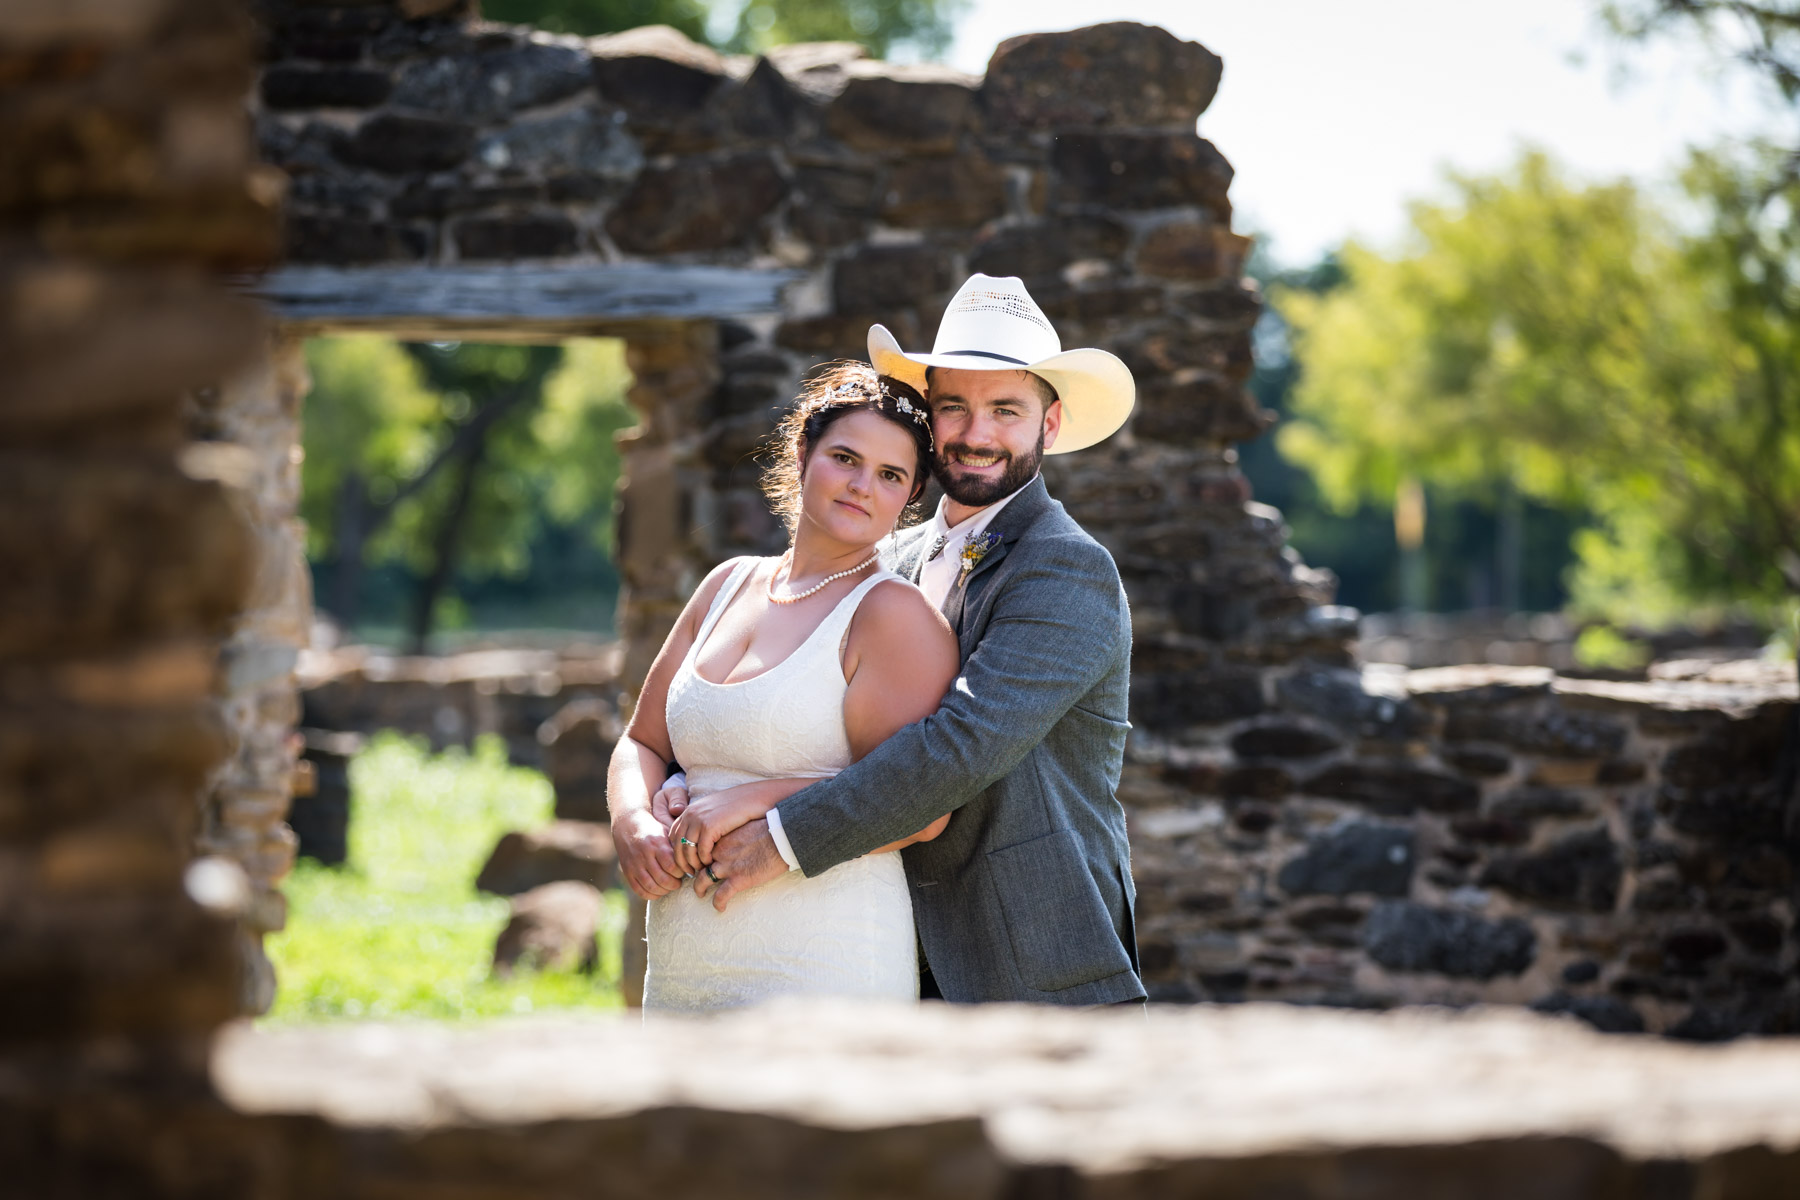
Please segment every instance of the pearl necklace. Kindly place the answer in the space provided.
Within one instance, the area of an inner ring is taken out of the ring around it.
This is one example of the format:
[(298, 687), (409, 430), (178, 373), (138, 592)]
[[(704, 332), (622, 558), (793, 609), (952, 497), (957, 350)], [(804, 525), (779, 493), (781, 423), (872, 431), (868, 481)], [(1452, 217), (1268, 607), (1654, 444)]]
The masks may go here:
[[(850, 568), (827, 576), (811, 587), (801, 592), (781, 597), (775, 593), (775, 577), (780, 571), (771, 574), (766, 590), (769, 600), (777, 604), (793, 603), (803, 600), (818, 592), (834, 581), (854, 574), (861, 571), (877, 561), (879, 553), (871, 553), (869, 558)], [(791, 563), (791, 551), (784, 555), (784, 561)]]

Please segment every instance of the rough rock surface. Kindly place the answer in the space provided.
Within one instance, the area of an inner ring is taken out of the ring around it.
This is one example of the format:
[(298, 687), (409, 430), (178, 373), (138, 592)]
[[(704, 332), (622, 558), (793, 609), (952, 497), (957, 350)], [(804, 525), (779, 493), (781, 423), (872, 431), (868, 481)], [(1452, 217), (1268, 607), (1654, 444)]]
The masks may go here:
[(1070, 33), (1024, 34), (1001, 43), (990, 59), (983, 87), (983, 101), (994, 115), (1025, 128), (1188, 125), (1210, 105), (1220, 81), (1222, 61), (1199, 43), (1181, 41), (1161, 28), (1129, 22), (1113, 22)]
[[(693, 1022), (542, 1020), (480, 1030), (418, 1025), (228, 1035), (217, 1048), (212, 1074), (238, 1113), (324, 1117), (331, 1137), (391, 1148), (376, 1156), (322, 1157), (319, 1187), (345, 1183), (377, 1161), (393, 1186), (454, 1179), (463, 1189), (579, 1187), (584, 1193), (702, 1195), (728, 1183), (736, 1195), (994, 1196), (1025, 1195), (1292, 1197), (1339, 1200), (1376, 1196), (1777, 1196), (1800, 1184), (1800, 1046), (1776, 1043), (1697, 1049), (1640, 1039), (1606, 1039), (1569, 1020), (1487, 1011), (1376, 1016), (1268, 1006), (1078, 1014), (1044, 1009), (794, 1005)], [(707, 1071), (670, 1069), (668, 1045), (703, 1038)], [(719, 1150), (756, 1144), (751, 1168)]]
[(559, 820), (536, 830), (510, 831), (501, 837), (475, 880), (476, 889), (502, 895), (517, 895), (556, 881), (580, 881), (601, 890), (615, 885), (616, 858), (608, 826), (591, 821)]
[[(1125, 785), (1139, 889), (1139, 939), (1151, 992), (1167, 999), (1281, 998), (1363, 1006), (1484, 1000), (1535, 1005), (1617, 1031), (1646, 1030), (1703, 1039), (1800, 1030), (1791, 908), (1792, 864), (1782, 850), (1773, 794), (1778, 728), (1795, 701), (1789, 673), (1742, 671), (1632, 683), (1563, 679), (1546, 670), (1496, 667), (1364, 672), (1301, 663), (1274, 681), (1275, 712), (1263, 700), (1223, 709), (1218, 692), (1184, 710), (1206, 716), (1200, 727), (1145, 722), (1152, 736), (1135, 741)], [(1381, 855), (1404, 844), (1412, 849), (1404, 868)]]
[(498, 936), (492, 956), (494, 974), (508, 977), (517, 969), (577, 969), (591, 972), (597, 960), (597, 934), (604, 901), (600, 890), (587, 882), (566, 880), (544, 884), (512, 897), (509, 921)]
[[(589, 702), (615, 707), (619, 693), (619, 648), (616, 644), (574, 643), (557, 650), (476, 650), (454, 655), (408, 657), (355, 646), (327, 652), (302, 652), (297, 665), (305, 727), (362, 734), (390, 728), (429, 739), (434, 748), (471, 744), (484, 734), (498, 734), (506, 743), (509, 759), (524, 766), (545, 766), (548, 749), (543, 737), (545, 723), (572, 705)], [(571, 812), (560, 815), (579, 817), (592, 815)]]
[(537, 737), (544, 750), (544, 769), (555, 791), (555, 811), (558, 818), (597, 822), (610, 820), (605, 793), (611, 754), (624, 729), (616, 706), (612, 701), (593, 698), (572, 701), (539, 727)]

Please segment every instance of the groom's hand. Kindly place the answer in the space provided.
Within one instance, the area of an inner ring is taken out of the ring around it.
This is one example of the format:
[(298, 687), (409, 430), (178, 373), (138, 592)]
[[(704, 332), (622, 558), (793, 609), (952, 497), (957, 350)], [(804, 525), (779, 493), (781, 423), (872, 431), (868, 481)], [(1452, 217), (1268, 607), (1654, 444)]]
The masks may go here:
[(747, 823), (721, 838), (714, 846), (711, 867), (720, 882), (715, 886), (705, 870), (695, 877), (695, 893), (704, 899), (710, 893), (714, 907), (721, 912), (725, 912), (733, 896), (780, 878), (789, 870), (769, 834), (766, 818)]

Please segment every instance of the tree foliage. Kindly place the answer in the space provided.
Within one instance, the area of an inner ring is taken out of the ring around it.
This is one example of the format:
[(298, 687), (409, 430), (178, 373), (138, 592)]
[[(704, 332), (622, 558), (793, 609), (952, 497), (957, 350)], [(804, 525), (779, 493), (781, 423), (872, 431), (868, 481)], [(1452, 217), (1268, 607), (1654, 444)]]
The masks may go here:
[(306, 405), (302, 514), (309, 526), (309, 552), (327, 571), (320, 603), (346, 626), (358, 621), (365, 566), (400, 566), (415, 582), (410, 625), (415, 647), (422, 647), (457, 581), (525, 574), (550, 527), (581, 528), (599, 546), (608, 543), (618, 462), (611, 435), (634, 421), (623, 395), (630, 381), (620, 342), (575, 340), (564, 347), (443, 343), (402, 345), (374, 335), (316, 339), (307, 346), (314, 384)]
[[(1293, 292), (1277, 297), (1294, 330), (1303, 373), (1294, 398), (1297, 419), (1280, 432), (1282, 450), (1314, 471), (1327, 498), (1346, 509), (1365, 497), (1391, 496), (1402, 478), (1425, 479), (1453, 492), (1480, 494), (1509, 485), (1540, 501), (1589, 507), (1597, 523), (1578, 538), (1577, 601), (1620, 618), (1668, 617), (1682, 604), (1701, 601), (1771, 604), (1785, 592), (1784, 563), (1800, 587), (1800, 295), (1795, 288), (1796, 232), (1790, 214), (1800, 195), (1764, 155), (1697, 155), (1684, 179), (1689, 210), (1681, 227), (1629, 183), (1577, 186), (1541, 155), (1530, 154), (1505, 178), (1457, 178), (1455, 203), (1415, 207), (1411, 252), (1389, 258), (1353, 244), (1343, 252), (1346, 285), (1322, 297)], [(1779, 204), (1758, 201), (1770, 186), (1790, 192)]]
[(709, 42), (709, 28), (729, 28), (729, 34), (717, 40), (719, 49), (758, 54), (774, 45), (815, 41), (848, 41), (862, 44), (873, 56), (886, 57), (900, 47), (926, 57), (942, 54), (950, 44), (953, 19), (968, 0), (745, 0), (741, 4), (723, 0), (485, 0), (482, 13), (490, 19), (587, 36), (616, 32), (643, 25), (670, 24), (696, 41)]
[(1800, 4), (1752, 0), (1606, 0), (1601, 9), (1613, 29), (1627, 38), (1642, 39), (1657, 35), (1699, 33), (1727, 46), (1747, 67), (1769, 81), (1789, 106), (1800, 104)]
[(873, 56), (885, 58), (901, 45), (925, 58), (941, 55), (951, 43), (953, 18), (964, 6), (966, 0), (749, 0), (740, 11), (727, 48), (740, 52), (759, 53), (772, 46), (796, 42), (845, 41), (861, 43)]
[[(1503, 485), (1493, 494), (1425, 485), (1431, 518), (1426, 522), (1420, 563), (1409, 563), (1396, 531), (1394, 491), (1369, 491), (1348, 502), (1341, 494), (1328, 503), (1313, 473), (1283, 456), (1276, 437), (1263, 437), (1239, 446), (1240, 463), (1258, 498), (1279, 509), (1289, 527), (1291, 543), (1310, 565), (1330, 569), (1338, 578), (1337, 601), (1367, 611), (1386, 611), (1411, 605), (1436, 612), (1462, 608), (1548, 611), (1562, 608), (1568, 599), (1564, 578), (1572, 559), (1571, 538), (1586, 514), (1532, 500)], [(1247, 269), (1266, 291), (1282, 296), (1284, 304), (1266, 306), (1255, 331), (1255, 366), (1249, 385), (1259, 404), (1285, 422), (1293, 412), (1292, 393), (1303, 373), (1292, 352), (1292, 333), (1283, 313), (1296, 292), (1322, 296), (1346, 282), (1335, 252), (1308, 267), (1284, 268), (1276, 264), (1265, 238), (1258, 238)], [(1411, 569), (1421, 595), (1408, 596), (1403, 587)]]
[(482, 15), (488, 19), (507, 23), (528, 25), (551, 32), (593, 36), (618, 32), (645, 25), (670, 25), (696, 41), (706, 42), (709, 7), (703, 0), (482, 0)]

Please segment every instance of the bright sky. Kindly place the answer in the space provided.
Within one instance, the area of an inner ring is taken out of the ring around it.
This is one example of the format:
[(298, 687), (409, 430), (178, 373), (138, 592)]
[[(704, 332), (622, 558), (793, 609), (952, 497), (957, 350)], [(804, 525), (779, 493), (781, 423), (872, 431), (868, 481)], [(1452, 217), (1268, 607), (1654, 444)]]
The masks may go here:
[(1443, 167), (1480, 173), (1505, 167), (1523, 144), (1537, 144), (1589, 178), (1668, 176), (1688, 145), (1744, 133), (1767, 114), (1741, 71), (1720, 79), (1717, 57), (1692, 39), (1623, 46), (1601, 31), (1591, 0), (1035, 0), (971, 0), (947, 59), (954, 66), (979, 75), (998, 42), (1022, 32), (1071, 29), (1107, 20), (1139, 20), (1201, 43), (1225, 60), (1221, 90), (1198, 127), (1237, 168), (1233, 189), (1237, 229), (1272, 236), (1274, 255), (1285, 264), (1303, 264), (1350, 235), (1391, 246), (1403, 232), (1407, 200), (1442, 195)]

